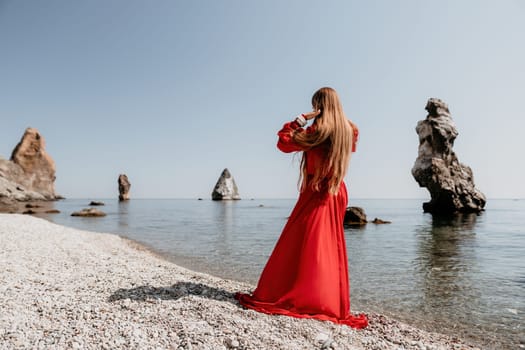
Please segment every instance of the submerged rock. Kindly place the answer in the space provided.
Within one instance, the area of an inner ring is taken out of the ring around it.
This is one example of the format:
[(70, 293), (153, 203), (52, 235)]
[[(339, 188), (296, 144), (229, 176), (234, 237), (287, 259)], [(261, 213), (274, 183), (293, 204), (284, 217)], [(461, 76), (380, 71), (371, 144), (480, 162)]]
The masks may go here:
[(217, 182), (212, 192), (212, 200), (239, 200), (241, 199), (239, 195), (237, 186), (234, 179), (227, 168), (224, 169)]
[(126, 174), (120, 174), (118, 179), (119, 195), (119, 200), (122, 201), (129, 200), (130, 198), (129, 193), (131, 185)]
[(347, 225), (366, 225), (367, 221), (367, 218), (365, 212), (362, 208), (358, 207), (348, 207), (346, 210), (344, 220), (344, 224)]
[(49, 214), (56, 214), (60, 213), (60, 211), (56, 209), (51, 209), (44, 211), (44, 213)]
[(392, 221), (388, 221), (377, 218), (373, 218), (375, 219), (371, 221), (371, 223), (376, 224), (390, 224), (391, 222)]
[(440, 214), (446, 214), (460, 212), (479, 212), (483, 210), (486, 202), (485, 195), (475, 188), (473, 174), (471, 168), (459, 162), (458, 158), (452, 149), (454, 141), (458, 134), (456, 127), (452, 119), (447, 105), (439, 99), (430, 98), (425, 108), (428, 112), (426, 119), (418, 122), (416, 131), (419, 136), (419, 149), (418, 156), (412, 169), (412, 175), (421, 187), (426, 187), (430, 193), (432, 199), (423, 205), (424, 212)]
[(91, 201), (89, 205), (92, 206), (104, 206), (105, 204), (104, 202), (98, 201)]
[(94, 208), (85, 208), (87, 209), (83, 209), (80, 211), (72, 213), (71, 216), (88, 217), (101, 217), (106, 216), (106, 213)]

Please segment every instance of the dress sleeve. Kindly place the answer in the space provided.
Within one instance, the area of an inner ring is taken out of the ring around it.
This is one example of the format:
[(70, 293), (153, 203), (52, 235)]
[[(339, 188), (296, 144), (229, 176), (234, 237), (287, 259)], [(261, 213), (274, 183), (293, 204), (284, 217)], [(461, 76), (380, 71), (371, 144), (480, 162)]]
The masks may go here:
[(358, 128), (353, 122), (349, 121), (353, 132), (352, 145), (352, 152), (356, 152), (356, 148), (359, 137), (359, 130)]
[(281, 130), (277, 134), (279, 138), (277, 144), (277, 148), (283, 152), (288, 153), (302, 151), (306, 150), (304, 147), (297, 144), (293, 138), (293, 134), (296, 132), (311, 132), (312, 128), (311, 126), (306, 129), (302, 128), (295, 120), (291, 122), (285, 123)]

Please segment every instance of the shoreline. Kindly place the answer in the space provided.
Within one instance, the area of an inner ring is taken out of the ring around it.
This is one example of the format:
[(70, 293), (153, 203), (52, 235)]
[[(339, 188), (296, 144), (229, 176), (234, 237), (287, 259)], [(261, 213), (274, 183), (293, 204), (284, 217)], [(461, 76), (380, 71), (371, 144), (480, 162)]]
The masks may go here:
[(270, 316), (242, 308), (233, 297), (235, 292), (253, 290), (252, 284), (224, 279), (186, 269), (171, 262), (138, 242), (112, 234), (83, 231), (58, 225), (42, 219), (19, 214), (0, 214), (0, 264), (5, 267), (0, 273), (0, 304), (4, 310), (0, 315), (0, 348), (119, 348), (226, 349), (232, 348), (245, 349), (279, 348), (288, 349), (476, 349), (476, 347), (453, 337), (424, 331), (382, 315), (369, 312), (370, 326), (363, 330), (356, 330), (329, 322), (280, 316)]

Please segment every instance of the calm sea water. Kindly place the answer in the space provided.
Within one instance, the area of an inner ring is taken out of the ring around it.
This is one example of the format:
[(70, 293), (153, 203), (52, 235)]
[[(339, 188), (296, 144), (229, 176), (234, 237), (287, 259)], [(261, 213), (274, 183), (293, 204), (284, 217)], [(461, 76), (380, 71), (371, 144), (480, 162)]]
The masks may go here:
[[(499, 348), (517, 349), (525, 347), (525, 200), (490, 200), (486, 211), (480, 215), (465, 215), (447, 219), (434, 218), (421, 212), (421, 200), (353, 200), (350, 205), (363, 207), (370, 219), (377, 217), (393, 222), (387, 225), (369, 225), (361, 228), (346, 228), (346, 235), (350, 270), (352, 310), (381, 312), (425, 329), (450, 334), (473, 341), (485, 348)], [(72, 227), (93, 231), (115, 233), (142, 243), (182, 266), (227, 278), (255, 283), (294, 205), (296, 200), (245, 200), (230, 202), (214, 202), (210, 200), (153, 200), (135, 199), (124, 203), (105, 199), (106, 206), (100, 208), (109, 215), (102, 218), (79, 218), (70, 216), (71, 212), (87, 207), (89, 200), (66, 200), (53, 203), (62, 213), (45, 217), (51, 221)]]

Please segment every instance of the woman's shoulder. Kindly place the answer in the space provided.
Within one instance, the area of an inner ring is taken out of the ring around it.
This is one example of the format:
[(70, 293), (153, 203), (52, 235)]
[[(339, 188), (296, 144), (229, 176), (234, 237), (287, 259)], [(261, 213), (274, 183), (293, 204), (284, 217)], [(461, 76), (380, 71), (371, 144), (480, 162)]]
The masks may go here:
[(359, 130), (357, 126), (352, 120), (348, 119), (347, 118), (348, 123), (350, 126), (352, 130), (353, 134), (358, 134), (359, 132)]

